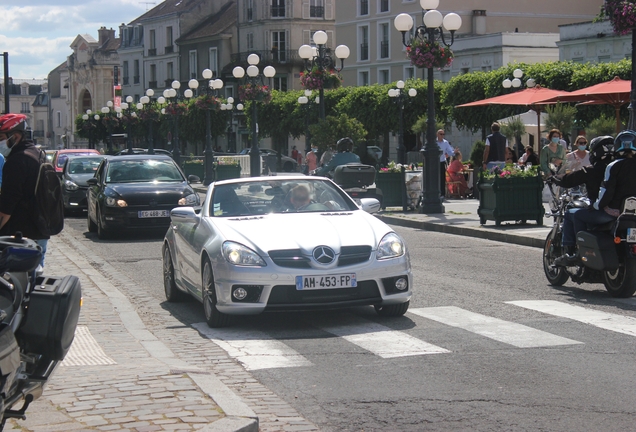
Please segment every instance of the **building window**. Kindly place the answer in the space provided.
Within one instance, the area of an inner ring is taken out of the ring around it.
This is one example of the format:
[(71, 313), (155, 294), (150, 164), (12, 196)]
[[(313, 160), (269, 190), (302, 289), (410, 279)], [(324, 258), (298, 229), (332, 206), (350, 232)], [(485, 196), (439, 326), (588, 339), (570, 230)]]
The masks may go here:
[(369, 26), (360, 26), (359, 29), (359, 44), (360, 42), (359, 59), (361, 61), (365, 61), (369, 60)]
[(310, 17), (313, 18), (320, 18), (324, 17), (324, 7), (323, 0), (310, 0)]
[(379, 26), (380, 45), (379, 48), (379, 58), (384, 59), (389, 58), (389, 23), (380, 23)]
[(413, 79), (416, 77), (415, 74), (415, 68), (412, 66), (406, 66), (404, 69), (404, 80)]
[(27, 102), (22, 102), (21, 105), (21, 113), (29, 113), (29, 103)]
[(283, 91), (287, 91), (288, 87), (287, 86), (287, 77), (285, 76), (275, 76), (273, 79), (273, 89), (276, 90)]
[(58, 128), (62, 127), (62, 120), (61, 113), (62, 112), (58, 111), (56, 113), (56, 127)]
[(379, 0), (379, 12), (381, 13), (385, 12), (389, 12), (389, 0)]
[(245, 12), (245, 16), (247, 21), (252, 21), (254, 17), (254, 11), (253, 0), (247, 0), (245, 3), (245, 8), (246, 6)]
[(271, 35), (272, 35), (272, 47), (271, 51), (272, 53), (272, 57), (274, 61), (282, 62), (286, 61), (286, 31), (273, 31)]
[(20, 89), (20, 94), (23, 96), (27, 96), (28, 94), (28, 85), (22, 85)]
[(247, 50), (253, 50), (254, 46), (254, 34), (252, 33), (247, 33)]
[(134, 71), (133, 80), (134, 84), (139, 84), (140, 80), (140, 75), (139, 60), (134, 60)]
[(189, 78), (192, 79), (196, 79), (197, 77), (197, 69), (198, 71), (197, 62), (197, 52), (196, 50), (192, 50), (190, 51), (189, 52)]
[(468, 74), (470, 72), (470, 68), (461, 68), (460, 74)]
[(156, 49), (156, 40), (155, 31), (154, 29), (149, 31), (149, 40), (150, 38), (149, 44), (149, 48), (148, 55), (150, 56), (154, 56), (157, 54)]
[(389, 84), (390, 80), (390, 76), (389, 69), (382, 69), (378, 70), (378, 83), (381, 84)]
[(128, 61), (124, 61), (123, 64), (123, 72), (122, 70), (123, 76), (123, 83), (124, 85), (128, 85), (129, 83), (129, 65)]
[(369, 84), (369, 71), (359, 71), (358, 76), (358, 85), (361, 86), (368, 86)]
[(209, 51), (209, 68), (212, 72), (213, 74), (213, 78), (219, 77), (218, 76), (218, 52), (217, 48), (210, 48)]
[(165, 84), (165, 88), (170, 88), (171, 84), (174, 79), (174, 67), (173, 62), (168, 62), (167, 65), (166, 70), (166, 74), (167, 78)]
[(166, 29), (166, 42), (165, 53), (172, 53), (174, 52), (173, 41), (173, 28), (169, 25)]
[(359, 15), (368, 15), (369, 13), (369, 1), (367, 0), (359, 0)]
[(271, 17), (274, 18), (284, 18), (285, 16), (285, 0), (272, 0), (271, 5)]
[(157, 83), (156, 66), (155, 64), (151, 64), (150, 67), (150, 76), (149, 87), (152, 88), (156, 88), (158, 87)]

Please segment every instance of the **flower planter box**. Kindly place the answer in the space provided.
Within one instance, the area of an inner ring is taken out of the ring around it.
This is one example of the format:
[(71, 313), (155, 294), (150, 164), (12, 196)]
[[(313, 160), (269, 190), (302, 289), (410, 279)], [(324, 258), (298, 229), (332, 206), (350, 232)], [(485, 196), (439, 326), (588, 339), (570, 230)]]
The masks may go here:
[(217, 165), (216, 168), (215, 179), (216, 181), (228, 179), (239, 178), (240, 176), (241, 169), (240, 165)]
[(481, 178), (477, 185), (479, 192), (479, 204), (478, 213), (482, 226), (489, 220), (494, 220), (498, 227), (502, 221), (519, 221), (534, 220), (539, 225), (543, 225), (543, 218), (545, 211), (542, 200), (543, 181), (541, 175), (531, 177), (521, 177), (485, 179)]
[(387, 172), (383, 173), (377, 173), (375, 183), (376, 187), (380, 189), (383, 197), (382, 204), (382, 209), (389, 207), (402, 206), (402, 194), (401, 183), (404, 183), (404, 178), (402, 173), (398, 172)]
[(204, 171), (205, 173), (204, 164), (202, 163), (184, 163), (183, 166), (183, 170), (186, 177), (190, 175), (194, 175), (198, 176), (201, 180), (204, 178)]

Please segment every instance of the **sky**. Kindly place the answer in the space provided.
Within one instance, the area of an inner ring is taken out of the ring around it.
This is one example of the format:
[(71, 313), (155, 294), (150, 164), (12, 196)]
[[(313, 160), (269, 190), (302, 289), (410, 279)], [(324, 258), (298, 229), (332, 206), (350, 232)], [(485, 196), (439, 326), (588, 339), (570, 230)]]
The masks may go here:
[[(9, 52), (9, 76), (15, 79), (46, 79), (48, 73), (63, 62), (72, 52), (70, 45), (78, 34), (90, 34), (94, 39), (98, 40), (98, 29), (103, 26), (115, 29), (118, 38), (121, 23), (128, 23), (158, 4), (163, 0), (140, 1), (136, 0), (0, 0), (0, 15), (3, 19), (0, 23), (0, 52)], [(0, 63), (0, 78), (3, 78), (3, 69)]]

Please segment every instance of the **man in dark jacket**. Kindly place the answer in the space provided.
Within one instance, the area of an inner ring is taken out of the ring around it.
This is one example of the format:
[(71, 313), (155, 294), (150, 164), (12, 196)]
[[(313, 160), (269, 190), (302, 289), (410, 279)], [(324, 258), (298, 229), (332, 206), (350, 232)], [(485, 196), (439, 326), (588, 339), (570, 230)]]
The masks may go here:
[(35, 240), (42, 248), (43, 255), (41, 265), (44, 266), (44, 257), (49, 237), (41, 234), (37, 228), (34, 217), (35, 211), (35, 190), (40, 164), (40, 152), (30, 140), (26, 139), (25, 132), (27, 128), (26, 116), (21, 114), (5, 114), (0, 117), (0, 153), (4, 155), (6, 159), (2, 172), (2, 192), (0, 196), (0, 235), (13, 235), (19, 231), (23, 236)]
[(483, 169), (487, 169), (487, 164), (491, 162), (505, 162), (505, 150), (508, 146), (508, 141), (506, 137), (500, 133), (500, 124), (496, 122), (491, 125), (492, 134), (488, 135), (486, 139), (483, 157)]

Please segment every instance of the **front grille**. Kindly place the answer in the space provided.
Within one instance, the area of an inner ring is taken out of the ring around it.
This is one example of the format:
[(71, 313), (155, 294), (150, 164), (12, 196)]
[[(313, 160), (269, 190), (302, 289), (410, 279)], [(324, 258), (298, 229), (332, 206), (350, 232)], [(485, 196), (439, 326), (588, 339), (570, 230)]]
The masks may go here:
[[(273, 262), (278, 266), (288, 268), (311, 268), (310, 263), (310, 257), (304, 255), (300, 249), (290, 249), (286, 250), (279, 250), (269, 251), (269, 255)], [(368, 261), (371, 254), (371, 246), (343, 246), (338, 257), (338, 267), (351, 265)]]
[(321, 290), (297, 290), (295, 285), (278, 285), (273, 287), (268, 300), (267, 309), (271, 310), (276, 309), (298, 309), (315, 308), (335, 306), (348, 306), (378, 304), (382, 301), (378, 286), (374, 280), (369, 281), (359, 281), (356, 288), (327, 289)]

